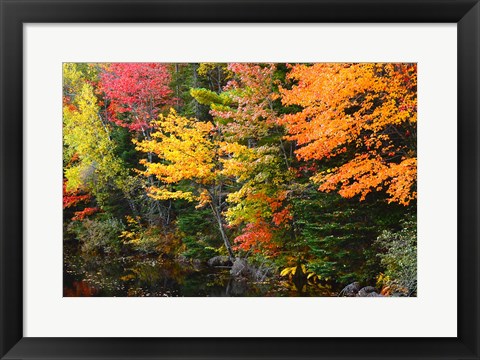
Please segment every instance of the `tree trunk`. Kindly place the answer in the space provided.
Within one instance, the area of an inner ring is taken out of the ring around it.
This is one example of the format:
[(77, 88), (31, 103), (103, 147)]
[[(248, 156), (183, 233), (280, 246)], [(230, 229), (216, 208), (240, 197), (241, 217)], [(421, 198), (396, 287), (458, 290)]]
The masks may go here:
[[(198, 81), (197, 72), (198, 64), (196, 63), (194, 63), (192, 67), (193, 71), (193, 88), (197, 88), (198, 86)], [(200, 113), (200, 109), (199, 104), (197, 101), (194, 101), (195, 115), (196, 118), (199, 119), (201, 115)]]
[(228, 253), (230, 261), (234, 262), (235, 258), (232, 248), (224, 229), (223, 224), (222, 218), (220, 213), (213, 204), (214, 203), (210, 203), (211, 207), (212, 210), (217, 221), (221, 235)]

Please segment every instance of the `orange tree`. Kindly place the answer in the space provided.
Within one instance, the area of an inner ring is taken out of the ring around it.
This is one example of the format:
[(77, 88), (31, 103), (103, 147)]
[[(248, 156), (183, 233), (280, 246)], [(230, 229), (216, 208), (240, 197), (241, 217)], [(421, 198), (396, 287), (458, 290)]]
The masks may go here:
[[(328, 160), (322, 163), (335, 164), (316, 172), (312, 178), (322, 191), (331, 191), (336, 190), (344, 197), (349, 198), (359, 195), (362, 201), (370, 192), (385, 191), (388, 195), (388, 201), (408, 206), (416, 197), (416, 170), (417, 72), (416, 64), (381, 64), (377, 63), (357, 64), (319, 64), (310, 65), (303, 64), (292, 66), (288, 78), (294, 83), (291, 89), (281, 88), (282, 103), (286, 106), (292, 105), (301, 106), (301, 111), (286, 115), (279, 121), (286, 126), (288, 132), (287, 139), (296, 141), (298, 147), (296, 155), (299, 160)], [(332, 157), (337, 160), (328, 162)]]

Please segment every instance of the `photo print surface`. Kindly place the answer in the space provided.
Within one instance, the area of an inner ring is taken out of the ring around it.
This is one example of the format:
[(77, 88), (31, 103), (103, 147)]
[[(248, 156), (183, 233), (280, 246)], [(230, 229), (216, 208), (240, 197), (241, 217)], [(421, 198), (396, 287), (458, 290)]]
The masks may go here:
[(408, 297), (417, 295), (417, 234), (416, 230), (417, 140), (417, 66), (413, 63), (63, 63), (63, 297), (177, 297), (268, 297), (272, 296), (355, 297)]

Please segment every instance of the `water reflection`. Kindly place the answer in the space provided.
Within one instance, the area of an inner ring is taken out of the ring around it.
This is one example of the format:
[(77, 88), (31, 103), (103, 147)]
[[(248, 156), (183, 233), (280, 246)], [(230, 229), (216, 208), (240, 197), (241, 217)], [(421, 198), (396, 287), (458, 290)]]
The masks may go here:
[(249, 296), (332, 296), (331, 289), (327, 286), (290, 283), (275, 277), (261, 282), (254, 282), (250, 280), (230, 277), (229, 269), (204, 267), (161, 258), (137, 257), (122, 257), (114, 258), (87, 256), (66, 251), (64, 255), (64, 284), (63, 295), (67, 297), (87, 297), (91, 296), (112, 297), (123, 297), (127, 296), (148, 297), (176, 296), (199, 297), (212, 296), (216, 297)]

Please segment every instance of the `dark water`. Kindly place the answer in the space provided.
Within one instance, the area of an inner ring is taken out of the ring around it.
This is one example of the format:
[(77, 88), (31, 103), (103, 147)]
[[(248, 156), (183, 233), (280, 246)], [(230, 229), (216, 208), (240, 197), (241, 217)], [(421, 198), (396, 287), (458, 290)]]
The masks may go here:
[(215, 297), (248, 296), (332, 296), (332, 291), (328, 286), (316, 284), (295, 284), (287, 280), (276, 277), (257, 282), (245, 279), (236, 279), (230, 276), (229, 269), (200, 266), (194, 267), (190, 265), (156, 257), (119, 257), (89, 256), (65, 250), (64, 257), (64, 270), (63, 295), (67, 297), (88, 297), (95, 296), (104, 297), (149, 296), (153, 297), (172, 296), (200, 297), (211, 296)]

